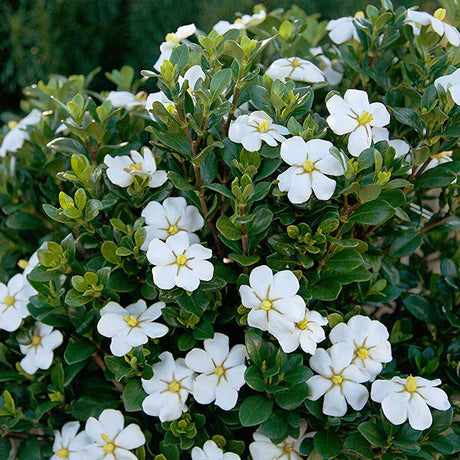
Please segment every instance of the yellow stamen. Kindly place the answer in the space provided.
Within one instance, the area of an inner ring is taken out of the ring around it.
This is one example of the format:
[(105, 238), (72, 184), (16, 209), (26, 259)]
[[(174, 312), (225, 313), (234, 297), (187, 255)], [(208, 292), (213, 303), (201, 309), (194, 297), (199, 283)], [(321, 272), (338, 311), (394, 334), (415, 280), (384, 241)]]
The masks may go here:
[(356, 354), (359, 358), (363, 360), (368, 358), (369, 356), (369, 352), (367, 348), (363, 347), (362, 347), (357, 350)]
[(69, 452), (69, 450), (65, 448), (61, 448), (56, 452), (56, 456), (60, 458), (68, 458)]
[(340, 375), (334, 375), (332, 378), (332, 382), (336, 385), (340, 385), (343, 381), (343, 377)]
[(172, 115), (176, 114), (175, 113), (175, 106), (173, 104), (169, 104), (166, 108), (167, 111)]
[(433, 16), (438, 19), (442, 21), (445, 19), (446, 15), (446, 9), (442, 8), (438, 8), (434, 13)]
[(289, 444), (285, 445), (283, 449), (285, 453), (290, 453), (294, 450), (294, 446), (292, 444)]
[(174, 33), (168, 33), (165, 38), (166, 41), (168, 42), (172, 42), (176, 40), (176, 34)]
[(304, 170), (306, 173), (310, 173), (314, 170), (314, 166), (312, 162), (308, 160), (306, 160), (303, 165), (302, 164)]
[(215, 370), (215, 374), (220, 377), (221, 376), (225, 374), (225, 369), (221, 366), (217, 366)]
[(364, 12), (362, 11), (357, 11), (354, 16), (354, 18), (359, 19), (364, 19), (365, 17)]
[(271, 310), (273, 305), (271, 301), (267, 299), (266, 299), (262, 301), (261, 306), (262, 309), (267, 311)]
[(269, 131), (270, 121), (268, 120), (262, 120), (259, 124), (257, 130), (261, 133), (266, 133)]
[(183, 254), (182, 254), (178, 256), (177, 255), (176, 262), (179, 266), (183, 266), (187, 263), (187, 259), (185, 255)]
[(144, 91), (140, 91), (135, 95), (135, 99), (138, 101), (146, 101), (148, 94)]
[(108, 454), (110, 454), (114, 452), (116, 446), (112, 442), (108, 442), (103, 448), (103, 451)]
[(366, 111), (364, 111), (358, 118), (358, 123), (361, 125), (365, 125), (369, 123), (373, 120), (373, 118), (372, 114), (371, 114)]
[(179, 231), (178, 227), (174, 224), (171, 224), (173, 225), (170, 225), (168, 229), (168, 233), (171, 235), (175, 235)]
[(300, 60), (296, 57), (293, 59), (292, 59), (290, 63), (293, 68), (296, 68), (301, 66)]
[(123, 316), (124, 321), (131, 327), (137, 327), (138, 323), (137, 318), (133, 315), (129, 315), (129, 317), (127, 316)]
[(180, 383), (174, 380), (169, 385), (169, 391), (175, 393), (179, 392), (180, 388)]
[(406, 390), (407, 391), (411, 393), (415, 392), (418, 386), (416, 379), (412, 376), (411, 375), (407, 377), (405, 388)]
[(18, 122), (12, 120), (10, 121), (9, 121), (7, 125), (9, 129), (10, 130), (14, 129), (18, 124)]
[(27, 260), (21, 259), (20, 259), (17, 264), (21, 269), (25, 269), (29, 264)]
[(137, 164), (133, 163), (132, 162), (129, 166), (129, 169), (132, 171), (141, 171), (142, 169), (142, 163)]
[(101, 436), (103, 440), (105, 443), (109, 443), (110, 442), (110, 438), (104, 433), (102, 433)]
[(305, 330), (308, 328), (308, 321), (306, 317), (304, 319), (296, 324), (296, 326), (298, 329)]
[(13, 306), (15, 302), (15, 298), (9, 295), (6, 295), (3, 300), (4, 304), (8, 307), (9, 307)]
[(445, 159), (452, 156), (452, 151), (444, 151), (430, 156), (432, 157), (432, 158), (440, 160)]
[(31, 340), (31, 344), (34, 346), (36, 346), (40, 345), (41, 341), (41, 337), (37, 335), (33, 335), (35, 336), (32, 336)]

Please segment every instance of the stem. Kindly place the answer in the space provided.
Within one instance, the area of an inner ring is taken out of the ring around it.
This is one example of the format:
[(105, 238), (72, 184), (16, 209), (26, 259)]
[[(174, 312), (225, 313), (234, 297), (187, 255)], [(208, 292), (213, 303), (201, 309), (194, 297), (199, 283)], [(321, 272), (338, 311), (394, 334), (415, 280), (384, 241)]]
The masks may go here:
[(222, 137), (228, 137), (228, 132), (230, 124), (232, 120), (237, 107), (237, 99), (239, 95), (240, 89), (236, 83), (235, 88), (235, 90), (234, 88), (232, 107), (230, 109), (226, 123), (222, 126)]

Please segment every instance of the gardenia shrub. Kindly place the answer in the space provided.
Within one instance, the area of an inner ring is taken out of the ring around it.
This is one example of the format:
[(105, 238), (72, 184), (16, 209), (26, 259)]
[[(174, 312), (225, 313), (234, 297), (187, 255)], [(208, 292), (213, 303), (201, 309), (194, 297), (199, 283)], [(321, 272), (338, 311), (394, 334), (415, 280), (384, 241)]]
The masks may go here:
[[(453, 417), (458, 405), (460, 346), (458, 216), (458, 138), (460, 126), (460, 34), (451, 23), (459, 15), (453, 0), (433, 14), (400, 8), (395, 11), (388, 0), (383, 5), (326, 23), (297, 9), (267, 13), (262, 6), (232, 23), (221, 21), (208, 35), (189, 24), (166, 36), (159, 60), (137, 80), (129, 66), (106, 75), (117, 87), (107, 94), (90, 89), (91, 76), (54, 77), (24, 90), (24, 119), (2, 127), (1, 161), (0, 408), (0, 458), (37, 459), (247, 459), (453, 458), (460, 449), (459, 425)], [(159, 92), (144, 94), (141, 84), (153, 77)]]

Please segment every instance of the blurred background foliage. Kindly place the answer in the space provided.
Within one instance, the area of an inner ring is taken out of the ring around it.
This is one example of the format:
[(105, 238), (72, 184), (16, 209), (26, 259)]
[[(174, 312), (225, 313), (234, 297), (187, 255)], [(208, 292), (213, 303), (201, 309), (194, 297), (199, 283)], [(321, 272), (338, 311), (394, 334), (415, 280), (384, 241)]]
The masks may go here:
[[(18, 111), (21, 94), (21, 89), (42, 79), (46, 81), (50, 74), (86, 74), (98, 67), (103, 68), (93, 83), (102, 89), (112, 89), (111, 83), (104, 78), (104, 71), (120, 68), (126, 64), (132, 66), (137, 73), (142, 69), (151, 69), (159, 53), (158, 48), (167, 33), (175, 30), (180, 25), (193, 22), (207, 33), (219, 19), (234, 20), (236, 13), (252, 13), (252, 8), (262, 0), (236, 0), (232, 1), (204, 0), (0, 0), (0, 112), (7, 110)], [(379, 0), (267, 0), (262, 3), (270, 10), (277, 8), (287, 9), (296, 4), (310, 14), (319, 13), (323, 19), (328, 19), (353, 14), (358, 10), (364, 9), (369, 3), (379, 5)], [(430, 12), (439, 6), (438, 1), (393, 0), (394, 7), (402, 5), (407, 7), (417, 5)]]

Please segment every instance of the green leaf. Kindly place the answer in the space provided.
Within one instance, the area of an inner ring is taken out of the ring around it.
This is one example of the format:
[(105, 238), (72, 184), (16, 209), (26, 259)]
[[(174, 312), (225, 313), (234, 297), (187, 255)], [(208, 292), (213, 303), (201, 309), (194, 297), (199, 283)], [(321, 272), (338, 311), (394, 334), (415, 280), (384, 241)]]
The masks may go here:
[(392, 110), (395, 117), (399, 122), (403, 124), (411, 127), (421, 133), (424, 127), (420, 119), (419, 115), (412, 109), (404, 107), (393, 107)]
[(373, 458), (373, 453), (368, 441), (358, 432), (352, 432), (348, 433), (343, 447), (346, 450), (360, 455), (364, 458)]
[(147, 394), (143, 389), (140, 380), (136, 379), (130, 379), (127, 383), (124, 389), (123, 394), (123, 399), (124, 407), (127, 412), (136, 412), (142, 410), (142, 403), (145, 398)]
[(220, 95), (224, 93), (224, 90), (230, 86), (232, 79), (232, 70), (229, 68), (225, 68), (218, 71), (212, 78), (210, 84), (210, 95), (211, 101), (216, 100)]
[(282, 408), (286, 410), (293, 410), (300, 406), (303, 402), (309, 395), (309, 389), (305, 382), (294, 386), (286, 391), (279, 392), (274, 395), (275, 400), (278, 405)]
[(3, 459), (7, 459), (10, 457), (11, 447), (11, 441), (6, 437), (0, 437), (0, 458)]
[(368, 421), (370, 422), (365, 422), (358, 425), (358, 429), (361, 434), (374, 446), (378, 447), (382, 447), (386, 446), (386, 441), (383, 433), (380, 431), (375, 423)]
[(393, 241), (389, 249), (390, 254), (396, 257), (400, 257), (412, 254), (421, 246), (423, 239), (423, 235), (417, 230), (407, 230), (402, 234), (398, 235)]
[(18, 212), (7, 217), (5, 224), (7, 227), (16, 230), (34, 230), (43, 228), (43, 224), (41, 220), (37, 217), (31, 214), (23, 212)]
[(267, 230), (271, 223), (273, 218), (273, 213), (267, 208), (260, 208), (256, 213), (252, 214), (252, 218), (247, 225), (246, 230), (249, 235), (256, 235), (262, 233)]
[(58, 151), (59, 153), (74, 154), (81, 154), (86, 155), (87, 151), (85, 147), (78, 140), (70, 138), (62, 137), (54, 139), (49, 142), (46, 147), (54, 151)]
[(246, 255), (246, 256), (239, 254), (235, 253), (231, 253), (227, 256), (231, 259), (239, 263), (240, 265), (245, 266), (250, 266), (256, 263), (260, 260), (260, 257), (255, 255)]
[(287, 434), (289, 426), (284, 416), (284, 413), (280, 411), (276, 411), (264, 422), (260, 426), (258, 430), (259, 433), (272, 439), (284, 438)]
[(355, 250), (350, 248), (346, 248), (335, 254), (326, 261), (325, 268), (331, 271), (340, 272), (347, 272), (351, 271), (355, 269), (364, 263), (364, 261), (360, 253)]
[(396, 210), (387, 202), (383, 200), (380, 199), (366, 203), (357, 209), (350, 217), (349, 221), (368, 225), (378, 225), (384, 222), (393, 216)]
[(313, 297), (319, 300), (326, 301), (332, 301), (337, 299), (340, 293), (342, 287), (341, 283), (334, 279), (324, 279), (308, 287), (308, 289)]
[(337, 434), (329, 429), (329, 430), (318, 431), (314, 438), (314, 445), (317, 452), (327, 458), (331, 458), (336, 456), (340, 453), (342, 446), (341, 440)]
[(441, 187), (446, 187), (455, 181), (456, 177), (457, 177), (456, 173), (449, 168), (449, 165), (442, 164), (423, 173), (415, 182), (415, 188), (429, 189)]
[(423, 297), (418, 295), (410, 295), (403, 299), (403, 304), (412, 315), (418, 319), (427, 323), (431, 323), (440, 324), (443, 320), (443, 316), (441, 311), (438, 305), (434, 302), (430, 302)]
[(238, 241), (242, 236), (240, 229), (237, 228), (227, 216), (220, 216), (216, 224), (217, 228), (222, 234), (226, 238), (232, 241)]
[(113, 264), (117, 265), (121, 262), (121, 257), (120, 257), (116, 254), (117, 246), (113, 241), (106, 241), (102, 244), (101, 248), (101, 252), (104, 259)]
[(265, 383), (260, 371), (257, 367), (253, 365), (247, 368), (245, 374), (245, 380), (249, 387), (259, 392), (263, 391), (265, 387)]
[(173, 171), (169, 171), (168, 174), (168, 178), (178, 190), (185, 191), (193, 191), (196, 189), (190, 184), (189, 184), (185, 178), (179, 174)]
[(68, 344), (65, 350), (64, 355), (64, 359), (67, 364), (71, 365), (88, 359), (96, 350), (96, 346), (91, 343), (84, 341), (73, 341)]
[(273, 408), (273, 400), (267, 399), (260, 395), (256, 395), (245, 399), (241, 405), (239, 412), (239, 418), (242, 426), (246, 427), (258, 425), (266, 420), (271, 416)]

